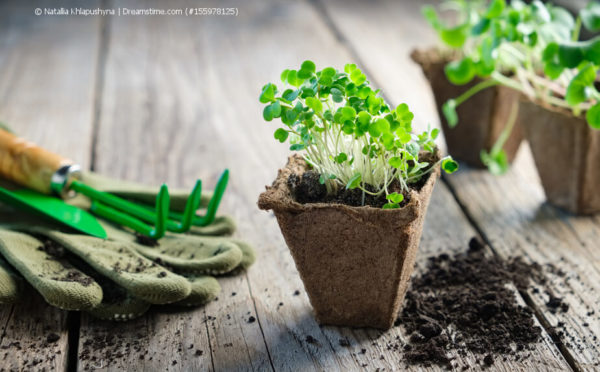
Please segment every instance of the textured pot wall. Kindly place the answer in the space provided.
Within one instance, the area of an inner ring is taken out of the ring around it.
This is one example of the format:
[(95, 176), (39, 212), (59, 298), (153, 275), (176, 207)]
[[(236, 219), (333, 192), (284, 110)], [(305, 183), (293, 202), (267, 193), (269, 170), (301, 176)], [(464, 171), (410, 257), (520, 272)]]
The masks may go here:
[(421, 191), (412, 193), (410, 202), (402, 209), (390, 210), (368, 207), (353, 207), (336, 204), (299, 204), (292, 199), (287, 184), (287, 179), (291, 173), (302, 174), (305, 169), (305, 163), (299, 155), (290, 158), (286, 168), (282, 169), (272, 187), (260, 196), (259, 205), (262, 209), (273, 209), (286, 242), (289, 248), (319, 322), (325, 324), (360, 327), (365, 326), (386, 329), (393, 325), (406, 291), (412, 271), (421, 235), (423, 222), (433, 187), (440, 171), (434, 171)]
[[(413, 52), (412, 57), (422, 68), (424, 73), (431, 85), (448, 149), (448, 153), (455, 158), (475, 167), (485, 167), (480, 158), (480, 151), (484, 149), (489, 151), (502, 131), (506, 124), (514, 103), (518, 103), (519, 94), (507, 87), (494, 87), (486, 89), (478, 93), (457, 107), (459, 122), (456, 127), (450, 128), (442, 112), (442, 105), (448, 100), (457, 97), (482, 80), (477, 79), (466, 85), (458, 86), (448, 82), (444, 72), (444, 66), (448, 62), (433, 50)], [(512, 162), (523, 139), (522, 129), (517, 121), (509, 138), (503, 147), (507, 155), (508, 161)]]
[(520, 105), (520, 120), (524, 127), (547, 199), (552, 204), (576, 214), (590, 214), (600, 212), (600, 131), (591, 129), (583, 116), (576, 117), (565, 111), (544, 107), (528, 100), (523, 99)]

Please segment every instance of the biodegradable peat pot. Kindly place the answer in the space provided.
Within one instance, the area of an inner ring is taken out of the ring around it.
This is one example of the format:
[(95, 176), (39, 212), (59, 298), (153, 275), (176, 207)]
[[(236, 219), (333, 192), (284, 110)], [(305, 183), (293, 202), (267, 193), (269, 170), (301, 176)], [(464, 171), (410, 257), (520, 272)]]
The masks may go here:
[[(444, 71), (445, 65), (449, 62), (449, 58), (444, 58), (435, 48), (424, 51), (416, 50), (412, 52), (411, 56), (414, 61), (420, 65), (431, 86), (434, 96), (449, 154), (468, 165), (481, 168), (485, 167), (480, 158), (481, 149), (490, 150), (507, 124), (513, 105), (518, 102), (519, 93), (507, 87), (499, 86), (488, 88), (476, 94), (457, 107), (459, 122), (456, 127), (450, 128), (442, 112), (442, 106), (446, 101), (457, 97), (482, 80), (476, 78), (468, 84), (460, 86), (455, 85), (448, 81)], [(503, 148), (511, 164), (523, 139), (522, 129), (517, 122)]]
[(439, 176), (439, 168), (433, 170), (420, 190), (411, 190), (410, 199), (403, 208), (386, 210), (369, 206), (355, 207), (340, 204), (324, 203), (301, 204), (295, 201), (288, 186), (288, 179), (291, 174), (302, 175), (308, 168), (302, 156), (295, 155), (290, 157), (285, 168), (281, 169), (273, 185), (260, 195), (258, 204), (261, 209), (273, 210), (301, 277), (318, 321), (322, 324), (357, 327), (389, 328), (393, 325), (405, 294), (413, 267), (422, 231), (422, 227), (429, 200), (436, 180)]
[(591, 214), (600, 212), (600, 165), (600, 131), (590, 128), (586, 121), (585, 116), (576, 117), (566, 110), (542, 105), (523, 98), (520, 105), (519, 119), (524, 127), (547, 199), (551, 204), (565, 209), (574, 214)]

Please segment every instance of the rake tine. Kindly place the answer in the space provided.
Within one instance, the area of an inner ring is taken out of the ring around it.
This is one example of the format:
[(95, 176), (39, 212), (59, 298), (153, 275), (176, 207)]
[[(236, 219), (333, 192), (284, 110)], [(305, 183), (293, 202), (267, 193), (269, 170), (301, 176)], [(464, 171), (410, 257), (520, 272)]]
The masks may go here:
[(179, 228), (175, 229), (170, 229), (170, 231), (177, 232), (181, 233), (186, 232), (191, 228), (195, 214), (195, 212), (198, 208), (201, 200), (202, 185), (202, 181), (198, 179), (186, 202), (185, 209), (183, 215), (181, 215), (174, 217), (172, 212), (169, 212), (169, 218), (175, 219), (180, 221)]
[(168, 214), (170, 199), (167, 186), (163, 184), (156, 200), (156, 205), (155, 222), (154, 228), (134, 217), (117, 209), (107, 205), (97, 200), (93, 200), (90, 210), (97, 215), (115, 223), (128, 227), (144, 235), (157, 240), (164, 236), (168, 219)]
[[(137, 218), (148, 223), (156, 223), (158, 208), (131, 202), (106, 192), (99, 191), (84, 184), (78, 181), (72, 181), (71, 188), (75, 191), (87, 196), (94, 202), (100, 202), (103, 206), (107, 206)], [(177, 221), (170, 220), (168, 206), (166, 211), (167, 217), (165, 224), (166, 230), (180, 233), (188, 231), (193, 222), (193, 218), (200, 202), (201, 194), (201, 184), (197, 182), (186, 203), (186, 212), (182, 215), (177, 216)], [(162, 191), (162, 186), (161, 190), (157, 196), (157, 201)], [(189, 224), (186, 220), (190, 220)]]
[[(211, 198), (207, 207), (206, 214), (203, 216), (193, 215), (192, 224), (196, 226), (205, 226), (211, 224), (214, 220), (222, 198), (227, 186), (229, 177), (229, 171), (227, 168), (221, 175), (213, 192), (213, 196)], [(169, 218), (177, 220), (182, 220), (185, 216), (180, 213), (176, 212), (169, 212)]]

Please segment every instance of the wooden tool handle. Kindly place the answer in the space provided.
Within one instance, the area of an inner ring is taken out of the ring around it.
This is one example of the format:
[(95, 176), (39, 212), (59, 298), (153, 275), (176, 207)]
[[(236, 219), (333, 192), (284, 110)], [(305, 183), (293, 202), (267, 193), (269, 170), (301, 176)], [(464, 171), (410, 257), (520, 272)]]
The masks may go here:
[(73, 164), (73, 162), (67, 159), (43, 149), (30, 142), (24, 140), (0, 128), (0, 177), (17, 183), (28, 188), (47, 194), (51, 194), (51, 180), (54, 173), (60, 168), (64, 166)]

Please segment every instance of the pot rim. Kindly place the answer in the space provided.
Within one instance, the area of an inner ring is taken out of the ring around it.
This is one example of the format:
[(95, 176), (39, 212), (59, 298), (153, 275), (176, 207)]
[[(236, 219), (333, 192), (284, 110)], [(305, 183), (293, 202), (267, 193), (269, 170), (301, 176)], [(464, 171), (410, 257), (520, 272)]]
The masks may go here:
[(521, 92), (519, 99), (520, 103), (533, 104), (541, 107), (547, 110), (561, 115), (566, 116), (570, 119), (579, 119), (587, 124), (585, 117), (585, 113), (588, 110), (582, 112), (579, 116), (574, 115), (573, 111), (568, 109), (548, 104), (548, 103), (541, 100), (537, 98), (532, 98), (522, 93)]
[[(259, 208), (265, 210), (272, 210), (276, 212), (305, 212), (313, 210), (328, 210), (326, 209), (340, 210), (352, 213), (368, 214), (375, 213), (386, 213), (391, 216), (398, 215), (404, 215), (412, 211), (416, 212), (420, 206), (420, 199), (415, 196), (430, 193), (436, 181), (440, 174), (440, 167), (436, 167), (433, 171), (426, 175), (428, 178), (424, 185), (418, 190), (410, 189), (410, 199), (408, 203), (400, 208), (390, 209), (377, 208), (368, 205), (364, 206), (354, 206), (338, 203), (328, 203), (322, 202), (302, 204), (296, 201), (291, 195), (287, 182), (288, 177), (294, 172), (293, 167), (303, 166), (306, 167), (306, 162), (300, 154), (293, 154), (288, 157), (288, 161), (285, 166), (279, 170), (276, 178), (271, 186), (266, 186), (266, 191), (260, 194), (258, 202)], [(437, 162), (441, 157), (438, 149), (434, 155)]]

